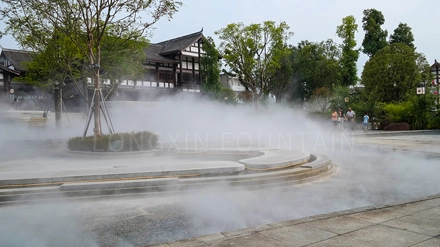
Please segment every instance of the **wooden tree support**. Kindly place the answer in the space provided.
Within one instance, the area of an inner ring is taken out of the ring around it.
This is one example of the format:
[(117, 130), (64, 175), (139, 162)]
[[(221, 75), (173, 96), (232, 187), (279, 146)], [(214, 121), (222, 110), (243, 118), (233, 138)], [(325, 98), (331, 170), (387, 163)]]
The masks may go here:
[(83, 139), (86, 136), (90, 123), (95, 107), (93, 103), (95, 99), (95, 97), (98, 97), (99, 105), (105, 121), (109, 130), (110, 134), (114, 134), (115, 133), (113, 125), (109, 115), (101, 89), (95, 89), (92, 98), (88, 113), (88, 116), (83, 135)]

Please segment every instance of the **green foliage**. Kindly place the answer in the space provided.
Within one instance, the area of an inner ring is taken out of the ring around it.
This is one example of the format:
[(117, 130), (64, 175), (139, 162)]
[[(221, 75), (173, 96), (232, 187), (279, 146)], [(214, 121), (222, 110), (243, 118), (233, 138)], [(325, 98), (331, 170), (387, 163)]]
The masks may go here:
[(235, 92), (232, 89), (228, 88), (223, 88), (220, 94), (219, 99), (221, 101), (232, 104), (236, 104), (237, 102), (237, 96)]
[(355, 34), (357, 31), (358, 26), (354, 17), (355, 16), (348, 16), (343, 19), (343, 24), (337, 27), (337, 36), (343, 39), (342, 50), (342, 56), (340, 60), (341, 67), (342, 71), (341, 85), (346, 86), (355, 85), (358, 80), (357, 73), (357, 61), (359, 57), (359, 50), (355, 49), (356, 45)]
[(432, 119), (430, 119), (429, 125), (428, 123), (428, 128), (431, 129), (440, 129), (440, 116), (435, 116), (437, 117), (433, 117)]
[(415, 89), (416, 85), (421, 81), (421, 74), (420, 67), (417, 63), (418, 56), (413, 49), (401, 43), (396, 43), (386, 47), (380, 51), (372, 58), (367, 62), (362, 73), (362, 83), (365, 87), (364, 91), (367, 94), (373, 94), (378, 101), (388, 103), (405, 100), (406, 94)]
[(393, 34), (390, 36), (390, 40), (389, 43), (392, 44), (397, 43), (401, 43), (405, 44), (414, 49), (415, 49), (414, 43), (414, 37), (410, 27), (407, 24), (403, 23), (399, 23), (398, 27), (394, 30)]
[(286, 41), (293, 34), (289, 31), (289, 27), (285, 22), (281, 22), (278, 26), (274, 21), (266, 21), (261, 24), (251, 24), (246, 26), (242, 23), (236, 23), (228, 24), (227, 27), (215, 32), (222, 41), (220, 45), (221, 54), (227, 65), (238, 77), (245, 88), (260, 96), (268, 91), (269, 77), (272, 71), (280, 67), (280, 58), (289, 52)]
[(95, 136), (81, 137), (73, 137), (68, 140), (68, 149), (72, 151), (95, 152), (119, 152), (140, 151), (144, 151), (154, 149), (157, 145), (158, 140), (158, 136), (152, 132), (146, 131), (141, 132), (123, 133), (112, 134), (110, 135)]
[(408, 121), (410, 118), (412, 114), (413, 116), (413, 112), (412, 112), (414, 107), (413, 102), (409, 101), (403, 101), (405, 102), (397, 103), (393, 103), (385, 104), (383, 108), (389, 118), (390, 119), (394, 122), (410, 122)]
[(101, 77), (104, 80), (108, 80), (113, 84), (117, 86), (123, 80), (132, 80), (143, 79), (145, 72), (145, 68), (142, 62), (145, 58), (144, 50), (148, 45), (149, 41), (145, 38), (139, 35), (139, 37), (134, 40), (125, 38), (125, 33), (120, 33), (123, 37), (118, 36), (117, 29), (114, 27), (110, 27), (103, 38), (101, 48), (101, 62), (100, 66), (102, 74)]
[(293, 60), (292, 51), (291, 51), (280, 58), (280, 66), (269, 74), (270, 81), (268, 91), (269, 92), (276, 96), (276, 101), (279, 102), (287, 96), (286, 92), (290, 85), (292, 81), (293, 77)]
[(318, 105), (323, 115), (325, 115), (327, 109), (328, 110), (329, 108), (331, 103), (332, 91), (329, 89), (325, 87), (321, 87), (314, 90), (313, 91), (312, 98), (312, 102)]
[(409, 123), (412, 129), (425, 129), (429, 127), (432, 122), (431, 117), (432, 113), (431, 110), (434, 104), (432, 95), (415, 95), (408, 98), (409, 100), (398, 103), (393, 103), (385, 104), (383, 108), (389, 118), (394, 122), (405, 122)]
[(339, 62), (341, 56), (340, 49), (331, 39), (317, 43), (306, 41), (300, 42), (297, 47), (293, 47), (293, 65), (294, 73), (292, 89), (293, 93), (292, 98), (302, 101), (310, 99), (314, 90), (323, 87), (330, 88), (334, 85), (339, 85), (341, 77), (341, 70)]
[(432, 110), (434, 106), (434, 95), (430, 94), (427, 94), (423, 95), (413, 95), (410, 99), (413, 103), (413, 114), (410, 119), (410, 123), (412, 128), (415, 129), (424, 129), (428, 128), (430, 121), (431, 123), (432, 115)]
[[(377, 97), (373, 94), (366, 94), (362, 92), (359, 94), (357, 94), (351, 97), (351, 99), (349, 103), (354, 111), (360, 113), (367, 112), (371, 118), (383, 119), (387, 117), (386, 116), (384, 109), (383, 110), (385, 104), (379, 101)], [(346, 109), (348, 108), (343, 108)]]
[(367, 9), (363, 11), (364, 16), (362, 20), (363, 24), (363, 30), (365, 31), (365, 35), (362, 43), (362, 47), (363, 47), (362, 51), (369, 56), (372, 57), (379, 51), (388, 45), (386, 39), (388, 35), (387, 31), (381, 29), (381, 25), (385, 24), (385, 19), (381, 11), (374, 9)]
[[(52, 87), (55, 82), (61, 83), (68, 79), (76, 80), (82, 76), (81, 62), (83, 58), (80, 52), (74, 44), (70, 40), (70, 38), (62, 33), (55, 31), (54, 36), (42, 41), (35, 37), (29, 38), (26, 43), (29, 48), (36, 51), (33, 60), (25, 64), (26, 72), (19, 80), (31, 85), (34, 85), (46, 91), (51, 91)], [(45, 42), (45, 46), (41, 47), (41, 42)]]
[(345, 98), (347, 98), (348, 97), (350, 101), (350, 91), (349, 87), (343, 86), (334, 86), (333, 88), (333, 92), (332, 96), (330, 100), (331, 104), (331, 108), (337, 109), (340, 107), (344, 108), (342, 109), (347, 109), (348, 107), (347, 102), (345, 102)]
[(214, 96), (218, 96), (222, 90), (222, 86), (220, 82), (219, 54), (215, 47), (214, 41), (211, 37), (207, 37), (203, 43), (203, 49), (206, 53), (202, 56), (201, 61), (202, 85), (202, 90), (205, 92)]

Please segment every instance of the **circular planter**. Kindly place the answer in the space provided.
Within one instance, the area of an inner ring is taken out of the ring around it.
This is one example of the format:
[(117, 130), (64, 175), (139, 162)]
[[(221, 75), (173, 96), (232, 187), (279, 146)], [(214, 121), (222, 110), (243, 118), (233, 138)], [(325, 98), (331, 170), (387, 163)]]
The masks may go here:
[(157, 151), (158, 150), (149, 150), (145, 151), (139, 151), (117, 152), (96, 152), (74, 151), (67, 151), (68, 156), (72, 157), (83, 158), (105, 159), (112, 158), (110, 159), (119, 158), (134, 158), (151, 157), (156, 155)]

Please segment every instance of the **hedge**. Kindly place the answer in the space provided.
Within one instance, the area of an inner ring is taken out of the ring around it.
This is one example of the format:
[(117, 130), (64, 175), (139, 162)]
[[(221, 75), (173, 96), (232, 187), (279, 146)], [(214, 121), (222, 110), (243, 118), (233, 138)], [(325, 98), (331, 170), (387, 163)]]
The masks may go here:
[(70, 151), (98, 152), (120, 152), (141, 151), (145, 151), (153, 149), (157, 146), (158, 140), (158, 136), (152, 132), (146, 131), (141, 132), (119, 133), (100, 136), (74, 137), (69, 139), (67, 144)]

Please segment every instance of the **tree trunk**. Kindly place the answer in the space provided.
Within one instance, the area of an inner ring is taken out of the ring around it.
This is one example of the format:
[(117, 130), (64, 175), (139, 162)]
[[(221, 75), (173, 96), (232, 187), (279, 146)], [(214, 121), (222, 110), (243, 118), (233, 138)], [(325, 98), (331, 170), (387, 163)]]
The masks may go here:
[(61, 85), (57, 84), (59, 85), (55, 85), (54, 90), (55, 111), (55, 117), (56, 127), (60, 127), (61, 126), (62, 108), (62, 98)]
[(93, 103), (94, 105), (94, 135), (97, 136), (101, 136), (102, 134), (100, 114), (100, 104), (101, 99), (100, 82), (99, 69), (99, 65), (95, 70), (95, 80), (94, 84), (95, 88), (95, 98)]
[(82, 81), (84, 93), (86, 103), (85, 106), (86, 113), (87, 113), (89, 109), (91, 104), (93, 104), (93, 102), (89, 102), (89, 96), (88, 87), (88, 83), (87, 78), (83, 78)]

